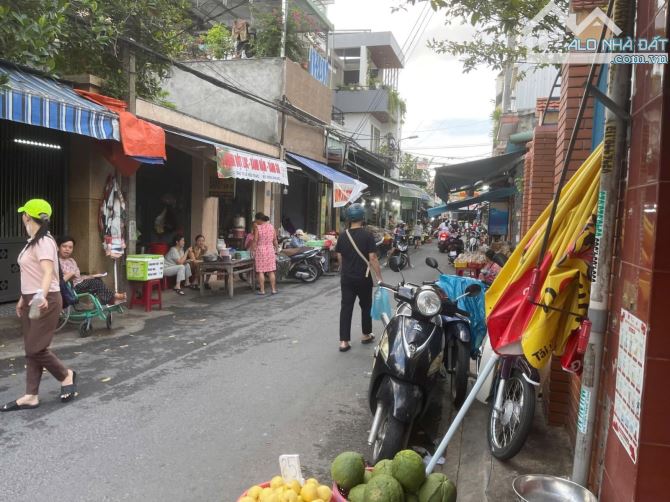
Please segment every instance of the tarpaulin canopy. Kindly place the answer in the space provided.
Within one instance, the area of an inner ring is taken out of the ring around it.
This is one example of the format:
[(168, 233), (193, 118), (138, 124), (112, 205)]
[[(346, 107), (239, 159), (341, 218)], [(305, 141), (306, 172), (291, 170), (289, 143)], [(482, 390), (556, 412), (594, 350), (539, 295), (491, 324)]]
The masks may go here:
[(459, 164), (446, 166), (436, 169), (435, 182), (435, 192), (445, 203), (449, 203), (449, 193), (456, 190), (463, 190), (473, 186), (478, 182), (490, 179), (512, 169), (519, 161), (525, 152), (524, 150), (488, 158)]
[(443, 213), (483, 202), (501, 200), (507, 198), (516, 193), (516, 189), (513, 187), (507, 187), (487, 192), (475, 197), (468, 198), (432, 208), (428, 209), (428, 216), (433, 217), (438, 216)]
[(418, 187), (406, 184), (403, 184), (399, 189), (400, 197), (409, 198), (414, 198), (423, 200), (429, 202), (432, 200), (429, 194), (424, 190)]
[(116, 114), (109, 111), (105, 108), (80, 96), (69, 87), (53, 79), (37, 75), (9, 64), (0, 62), (0, 76), (5, 77), (8, 81), (0, 87), (0, 119), (8, 120), (87, 136), (102, 140), (120, 140), (119, 120)]
[(219, 145), (216, 146), (217, 170), (217, 174), (219, 178), (232, 178), (266, 182), (278, 183), (288, 185), (288, 180), (287, 165), (285, 161), (239, 150), (227, 146)]
[(95, 93), (79, 90), (75, 90), (78, 94), (101, 105), (118, 114), (120, 122), (120, 132), (123, 154), (134, 159), (139, 163), (163, 164), (166, 159), (165, 132), (162, 128), (149, 122), (138, 118), (133, 114), (126, 111), (127, 106), (125, 102), (117, 99)]
[(363, 166), (353, 161), (350, 160), (346, 162), (356, 170), (361, 170), (366, 173), (378, 179), (394, 186), (406, 188), (404, 184), (397, 180), (390, 178), (378, 173), (373, 170)]
[(332, 181), (333, 185), (333, 207), (342, 207), (349, 203), (356, 201), (367, 187), (367, 185), (317, 161), (290, 152), (286, 152), (288, 156), (303, 166), (311, 170)]
[[(492, 347), (497, 353), (522, 353), (534, 367), (542, 367), (550, 360), (552, 352), (562, 355), (568, 343), (575, 341), (581, 318), (586, 316), (589, 304), (591, 277), (590, 269), (595, 238), (595, 218), (598, 196), (602, 150), (602, 144), (591, 155), (565, 186), (561, 192), (554, 222), (550, 231), (548, 248), (539, 269), (539, 299), (528, 298), (531, 282), (540, 253), (548, 222), (551, 206), (547, 207), (516, 248), (486, 294), (487, 325)], [(537, 305), (528, 300), (536, 300)]]

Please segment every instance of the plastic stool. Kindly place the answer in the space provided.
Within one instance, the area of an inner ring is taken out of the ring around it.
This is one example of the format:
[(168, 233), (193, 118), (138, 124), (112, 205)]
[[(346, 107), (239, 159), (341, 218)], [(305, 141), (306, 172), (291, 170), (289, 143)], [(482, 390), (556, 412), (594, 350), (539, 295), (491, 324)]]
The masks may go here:
[[(133, 309), (133, 305), (144, 305), (146, 312), (150, 312), (153, 305), (158, 305), (158, 309), (162, 311), (162, 306), (161, 279), (154, 279), (146, 281), (130, 281), (131, 291), (131, 298), (129, 308)], [(153, 298), (153, 293), (154, 287), (158, 294), (157, 298)], [(137, 293), (141, 295), (138, 297)]]

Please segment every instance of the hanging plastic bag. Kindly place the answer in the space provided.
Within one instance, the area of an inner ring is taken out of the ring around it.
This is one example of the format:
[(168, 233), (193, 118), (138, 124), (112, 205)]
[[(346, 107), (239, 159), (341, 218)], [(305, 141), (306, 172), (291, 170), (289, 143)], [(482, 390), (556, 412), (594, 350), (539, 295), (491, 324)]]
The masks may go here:
[(374, 294), (371, 312), (372, 319), (377, 320), (381, 320), (384, 313), (390, 318), (391, 318), (393, 314), (393, 310), (391, 304), (390, 296), (388, 290), (378, 287)]

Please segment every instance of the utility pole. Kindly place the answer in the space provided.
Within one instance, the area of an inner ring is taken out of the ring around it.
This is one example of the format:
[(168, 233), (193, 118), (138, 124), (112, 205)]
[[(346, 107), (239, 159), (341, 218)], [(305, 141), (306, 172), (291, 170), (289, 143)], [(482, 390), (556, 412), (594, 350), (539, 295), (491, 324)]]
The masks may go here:
[(282, 0), (282, 32), (280, 54), (281, 59), (286, 57), (286, 44), (287, 36), (288, 14), (288, 4), (289, 0)]
[[(128, 254), (136, 254), (137, 233), (136, 212), (136, 172), (127, 179), (126, 192), (128, 221), (127, 222), (127, 231), (128, 235), (127, 244), (127, 250)], [(135, 54), (130, 45), (124, 42), (123, 51), (124, 70), (126, 74), (128, 85), (128, 90), (126, 95), (127, 109), (130, 113), (136, 114), (136, 61)]]
[[(632, 65), (612, 64), (609, 68), (608, 96), (619, 109), (607, 108), (598, 205), (597, 224), (595, 236), (593, 275), (588, 316), (592, 324), (589, 342), (584, 357), (574, 458), (571, 480), (585, 487), (588, 482), (594, 436), (604, 341), (609, 315), (608, 308), (617, 204), (620, 181), (627, 150), (629, 126), (622, 112), (629, 107)], [(615, 0), (614, 23), (624, 31), (618, 36), (623, 38), (632, 33), (633, 12), (635, 5), (635, 0)]]

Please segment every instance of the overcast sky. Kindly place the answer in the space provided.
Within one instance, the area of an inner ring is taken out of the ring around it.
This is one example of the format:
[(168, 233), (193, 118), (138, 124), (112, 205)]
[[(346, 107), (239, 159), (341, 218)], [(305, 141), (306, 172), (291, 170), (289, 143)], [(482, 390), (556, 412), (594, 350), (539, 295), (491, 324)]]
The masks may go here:
[[(474, 159), (450, 159), (445, 157), (456, 157), (489, 156), (491, 149), (491, 116), (495, 94), (495, 73), (485, 68), (463, 75), (461, 63), (451, 56), (437, 54), (426, 46), (426, 41), (435, 38), (445, 38), (448, 29), (451, 36), (463, 39), (468, 38), (469, 29), (462, 27), (446, 27), (444, 15), (431, 9), (424, 10), (428, 2), (421, 2), (414, 6), (408, 6), (406, 11), (392, 13), (391, 8), (399, 4), (399, 0), (337, 0), (329, 8), (329, 17), (337, 30), (358, 29), (369, 29), (373, 31), (392, 31), (400, 47), (404, 47), (406, 66), (401, 72), (398, 91), (406, 101), (408, 110), (402, 136), (404, 138), (417, 134), (420, 138), (402, 141), (402, 149), (421, 156), (434, 157), (434, 162), (452, 164)], [(408, 38), (416, 22), (423, 19), (425, 28), (418, 31), (418, 35), (411, 47)]]

